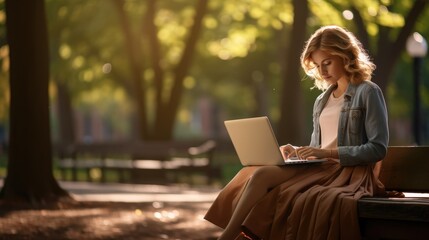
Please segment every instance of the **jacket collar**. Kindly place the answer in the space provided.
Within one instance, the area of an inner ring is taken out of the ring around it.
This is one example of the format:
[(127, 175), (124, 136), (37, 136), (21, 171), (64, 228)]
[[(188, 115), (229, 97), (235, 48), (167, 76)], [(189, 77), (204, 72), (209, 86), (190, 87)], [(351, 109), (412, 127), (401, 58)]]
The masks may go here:
[[(319, 107), (319, 111), (321, 111), (323, 109), (327, 102), (330, 96), (335, 89), (336, 85), (332, 85), (328, 87), (321, 97), (321, 101), (320, 102), (321, 106)], [(349, 84), (346, 91), (344, 95), (345, 101), (350, 101), (353, 97), (355, 95), (356, 91), (358, 85), (350, 83)]]
[[(345, 93), (344, 96), (345, 99), (348, 100), (349, 100), (355, 95), (358, 85), (350, 83), (349, 83)], [(322, 96), (323, 102), (326, 102), (334, 90), (336, 86), (334, 85), (332, 85), (328, 87), (328, 88), (325, 92), (323, 98)]]
[(344, 96), (346, 100), (351, 100), (356, 93), (356, 88), (357, 90), (358, 85), (350, 83), (349, 84), (346, 91)]

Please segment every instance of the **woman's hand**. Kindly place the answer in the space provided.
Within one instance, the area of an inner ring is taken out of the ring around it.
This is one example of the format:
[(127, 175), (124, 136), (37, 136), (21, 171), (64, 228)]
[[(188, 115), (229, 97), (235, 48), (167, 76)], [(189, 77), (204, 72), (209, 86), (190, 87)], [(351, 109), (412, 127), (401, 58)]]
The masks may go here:
[(297, 148), (296, 149), (297, 154), (300, 159), (306, 159), (325, 158), (329, 158), (333, 157), (332, 154), (332, 150), (328, 149), (324, 149), (306, 146), (305, 147), (301, 147)]
[(290, 144), (286, 144), (288, 145), (284, 145), (280, 146), (280, 150), (282, 155), (284, 159), (288, 159), (292, 157), (297, 157), (296, 152), (296, 147)]
[(296, 157), (299, 159), (309, 159), (307, 160), (325, 158), (332, 161), (339, 162), (338, 157), (338, 153), (336, 149), (324, 149), (306, 146), (302, 147), (297, 147), (290, 144), (286, 144), (288, 145), (284, 145), (280, 146), (280, 150), (282, 154), (284, 159), (288, 159), (291, 158)]

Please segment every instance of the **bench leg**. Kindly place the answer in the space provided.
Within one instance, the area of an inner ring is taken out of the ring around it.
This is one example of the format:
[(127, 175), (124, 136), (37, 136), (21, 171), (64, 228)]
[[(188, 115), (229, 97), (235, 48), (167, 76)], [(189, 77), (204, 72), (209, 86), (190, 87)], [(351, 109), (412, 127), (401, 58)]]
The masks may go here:
[(119, 182), (121, 183), (125, 183), (126, 181), (126, 170), (122, 169), (118, 169), (117, 171), (119, 176)]
[(106, 169), (107, 168), (103, 167), (101, 169), (101, 182), (104, 183), (106, 182)]
[(60, 168), (61, 181), (62, 179), (63, 181), (67, 179), (66, 173), (66, 171), (67, 173), (66, 168)]
[(86, 173), (87, 177), (86, 175), (87, 181), (92, 182), (93, 181), (91, 175), (91, 168), (87, 168), (89, 169), (86, 169)]
[(77, 180), (77, 169), (78, 168), (74, 167), (70, 170), (72, 170), (72, 180), (76, 182)]

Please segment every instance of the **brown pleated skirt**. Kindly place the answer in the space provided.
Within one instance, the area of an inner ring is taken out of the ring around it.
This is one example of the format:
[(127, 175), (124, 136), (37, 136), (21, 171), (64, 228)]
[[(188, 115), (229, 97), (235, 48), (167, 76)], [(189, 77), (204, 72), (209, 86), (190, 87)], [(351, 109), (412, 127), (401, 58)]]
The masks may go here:
[[(359, 225), (357, 213), (357, 200), (363, 196), (385, 195), (384, 186), (378, 179), (373, 170), (373, 166), (342, 167), (337, 163), (329, 161), (321, 164), (317, 164), (294, 166), (284, 166), (284, 174), (291, 174), (291, 178), (269, 191), (253, 208), (243, 223), (243, 228), (263, 239), (279, 240), (284, 239), (327, 239), (331, 240), (338, 239), (360, 239)], [(251, 176), (259, 167), (243, 167), (220, 193), (206, 214), (205, 219), (222, 228), (226, 227), (246, 185)]]

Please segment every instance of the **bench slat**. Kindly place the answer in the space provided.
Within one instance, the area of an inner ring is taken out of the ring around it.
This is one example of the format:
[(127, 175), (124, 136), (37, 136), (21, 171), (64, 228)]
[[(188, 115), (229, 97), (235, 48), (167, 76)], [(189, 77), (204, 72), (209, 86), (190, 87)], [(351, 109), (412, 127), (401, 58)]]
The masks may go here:
[(363, 198), (358, 201), (359, 216), (362, 218), (373, 218), (393, 220), (416, 221), (421, 221), (429, 223), (429, 206), (428, 199), (414, 198), (397, 198), (393, 199), (385, 198)]
[[(101, 180), (105, 182), (105, 170), (114, 170), (120, 174), (121, 179), (125, 179), (126, 173), (131, 173), (131, 178), (128, 180), (137, 184), (136, 180), (153, 180), (154, 182), (163, 180), (168, 175), (178, 175), (182, 172), (187, 174), (192, 173), (203, 175), (207, 177), (207, 181), (210, 185), (215, 176), (219, 175), (220, 169), (212, 165), (213, 152), (216, 146), (216, 142), (210, 140), (196, 146), (192, 143), (182, 142), (132, 142), (85, 144), (80, 144), (64, 147), (59, 147), (57, 150), (59, 154), (58, 166), (62, 171), (63, 178), (65, 178), (65, 169), (72, 169), (73, 180), (77, 179), (77, 169), (84, 169), (88, 171), (93, 168), (101, 168)], [(175, 178), (170, 177), (174, 182)], [(87, 180), (91, 180), (89, 176)]]

